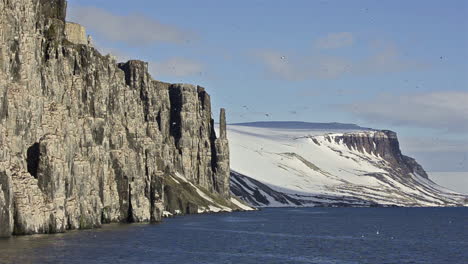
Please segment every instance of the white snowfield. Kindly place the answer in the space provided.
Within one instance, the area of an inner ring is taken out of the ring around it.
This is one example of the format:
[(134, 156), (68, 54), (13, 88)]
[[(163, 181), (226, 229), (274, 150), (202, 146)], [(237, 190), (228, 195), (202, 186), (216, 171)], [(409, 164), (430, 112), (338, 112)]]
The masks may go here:
[(374, 130), (327, 130), (268, 128), (228, 125), (228, 136), (230, 147), (232, 178), (231, 176), (231, 190), (243, 200), (257, 206), (369, 206), (376, 205), (391, 206), (460, 206), (467, 205), (467, 197), (444, 188), (415, 173), (398, 174), (388, 161), (373, 152), (359, 151), (355, 148), (350, 149), (343, 141), (335, 142), (335, 137), (348, 133), (363, 137), (376, 136), (387, 136)]

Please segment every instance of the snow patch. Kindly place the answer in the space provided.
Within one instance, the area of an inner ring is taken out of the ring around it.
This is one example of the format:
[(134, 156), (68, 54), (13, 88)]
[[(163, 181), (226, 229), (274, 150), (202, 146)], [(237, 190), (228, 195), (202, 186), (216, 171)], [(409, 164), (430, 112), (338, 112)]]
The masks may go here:
[(163, 211), (162, 216), (165, 217), (171, 217), (174, 215), (168, 211)]
[(255, 209), (246, 205), (245, 205), (239, 201), (235, 198), (231, 197), (230, 199), (232, 203), (242, 209), (242, 210), (249, 211), (255, 210)]

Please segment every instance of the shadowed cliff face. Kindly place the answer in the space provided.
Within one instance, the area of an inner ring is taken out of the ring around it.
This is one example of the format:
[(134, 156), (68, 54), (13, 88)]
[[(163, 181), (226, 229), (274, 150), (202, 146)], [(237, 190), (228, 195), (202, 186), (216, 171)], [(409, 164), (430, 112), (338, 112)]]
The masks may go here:
[(0, 235), (60, 232), (70, 229), (98, 227), (103, 223), (122, 221), (159, 221), (163, 211), (197, 212), (199, 204), (181, 195), (176, 197), (177, 203), (167, 203), (164, 199), (164, 186), (177, 172), (191, 183), (222, 199), (229, 198), (229, 154), (225, 131), (221, 132), (223, 136), (218, 139), (214, 132), (209, 95), (199, 86), (163, 83), (152, 79), (144, 62), (138, 61), (117, 64), (111, 56), (103, 56), (91, 46), (70, 43), (64, 36), (66, 5), (64, 0), (12, 0), (0, 2), (0, 93), (2, 97), (0, 101)]
[(395, 132), (387, 130), (383, 130), (371, 134), (365, 133), (346, 133), (340, 136), (335, 136), (334, 139), (337, 143), (341, 141), (351, 150), (354, 149), (362, 153), (365, 152), (379, 156), (393, 165), (393, 167), (403, 170), (402, 175), (406, 175), (409, 173), (417, 173), (421, 176), (427, 179), (428, 175), (420, 165), (412, 158), (405, 156), (401, 153), (397, 136)]
[[(40, 0), (38, 1), (34, 1), (34, 4), (35, 3), (39, 2), (38, 11), (46, 17), (49, 18), (56, 19), (64, 21), (66, 17), (67, 1), (61, 0)], [(24, 2), (26, 1), (21, 1)]]

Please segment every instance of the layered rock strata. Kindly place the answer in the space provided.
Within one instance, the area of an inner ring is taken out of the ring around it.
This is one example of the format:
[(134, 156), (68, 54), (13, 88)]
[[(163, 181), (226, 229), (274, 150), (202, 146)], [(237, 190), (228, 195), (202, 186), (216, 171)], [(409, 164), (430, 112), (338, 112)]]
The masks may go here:
[[(183, 191), (193, 193), (195, 186), (226, 206), (236, 208), (229, 201), (229, 153), (225, 129), (225, 125), (221, 125), (221, 137), (217, 138), (214, 129), (209, 95), (202, 87), (185, 84), (171, 84), (153, 80), (148, 72), (148, 65), (140, 60), (118, 64), (110, 55), (104, 56), (86, 42), (82, 26), (65, 22), (66, 0), (0, 0), (0, 236), (61, 232), (70, 229), (99, 227), (102, 223), (123, 222), (160, 221), (163, 211), (188, 213), (199, 211), (197, 200)], [(192, 187), (174, 179), (174, 174), (184, 177)], [(221, 110), (221, 123), (225, 124), (225, 111)], [(179, 193), (170, 193), (176, 188)], [(173, 198), (169, 204), (167, 197)]]
[(417, 163), (413, 158), (403, 155), (401, 152), (397, 135), (395, 132), (388, 130), (381, 130), (381, 131), (346, 133), (340, 135), (326, 136), (326, 139), (330, 141), (333, 139), (336, 143), (342, 143), (346, 145), (349, 150), (355, 150), (361, 153), (365, 152), (371, 154), (381, 157), (392, 165), (392, 167), (399, 168), (402, 175), (406, 175), (410, 173), (416, 173), (425, 178), (429, 179), (427, 174), (420, 164)]

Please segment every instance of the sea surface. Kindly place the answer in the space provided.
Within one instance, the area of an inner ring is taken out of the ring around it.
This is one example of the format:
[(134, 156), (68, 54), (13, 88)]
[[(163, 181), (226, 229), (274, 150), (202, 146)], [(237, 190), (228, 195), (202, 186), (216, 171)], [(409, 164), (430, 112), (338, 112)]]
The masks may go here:
[(0, 239), (0, 263), (165, 263), (308, 263), (345, 264), (358, 263), (381, 264), (387, 263), (468, 264), (468, 208), (284, 208), (282, 209), (265, 209), (255, 212), (185, 216), (167, 219), (162, 224), (118, 224), (106, 225), (103, 229), (76, 231), (54, 235), (40, 235)]

